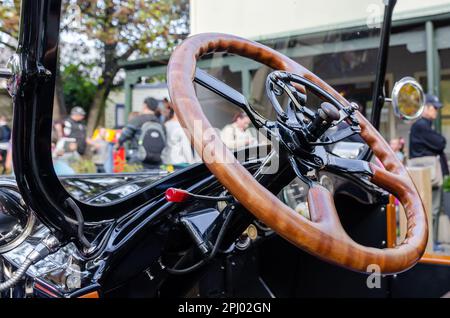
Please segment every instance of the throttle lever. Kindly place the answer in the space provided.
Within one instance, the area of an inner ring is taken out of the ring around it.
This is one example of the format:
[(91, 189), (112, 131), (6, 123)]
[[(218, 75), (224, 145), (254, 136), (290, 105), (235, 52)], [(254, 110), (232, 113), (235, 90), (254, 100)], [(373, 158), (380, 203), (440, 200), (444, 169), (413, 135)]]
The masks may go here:
[(318, 110), (316, 115), (312, 122), (307, 126), (308, 138), (310, 142), (314, 142), (322, 136), (328, 128), (330, 128), (333, 122), (340, 119), (340, 114), (335, 106), (328, 102), (323, 102)]

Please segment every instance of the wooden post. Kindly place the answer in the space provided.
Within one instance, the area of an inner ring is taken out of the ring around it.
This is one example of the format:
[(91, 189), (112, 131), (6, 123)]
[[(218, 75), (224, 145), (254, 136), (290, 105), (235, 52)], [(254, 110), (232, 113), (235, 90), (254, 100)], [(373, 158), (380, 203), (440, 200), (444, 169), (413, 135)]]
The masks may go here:
[(396, 206), (395, 204), (396, 200), (394, 196), (390, 194), (389, 199), (389, 203), (388, 203), (386, 208), (387, 232), (387, 248), (391, 248), (395, 247), (396, 243), (397, 235), (397, 225)]
[[(426, 252), (431, 254), (433, 251), (433, 233), (432, 228), (433, 224), (432, 219), (432, 197), (431, 174), (431, 167), (408, 167), (407, 169), (413, 181), (416, 186), (420, 196), (424, 204), (425, 210), (427, 214), (429, 232), (428, 241)], [(399, 227), (400, 231), (399, 242), (403, 241), (406, 234), (406, 217), (403, 209), (401, 206), (400, 210), (399, 221)]]

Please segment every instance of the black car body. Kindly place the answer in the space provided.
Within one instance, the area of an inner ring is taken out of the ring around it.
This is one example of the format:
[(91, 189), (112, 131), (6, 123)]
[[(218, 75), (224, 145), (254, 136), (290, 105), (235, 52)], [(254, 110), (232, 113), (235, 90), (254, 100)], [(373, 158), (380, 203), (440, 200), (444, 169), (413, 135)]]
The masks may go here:
[[(7, 244), (1, 255), (0, 281), (8, 279), (37, 245), (51, 234), (58, 242), (56, 250), (33, 265), (15, 285), (2, 292), (2, 296), (25, 297), (78, 297), (90, 295), (105, 297), (172, 297), (176, 296), (207, 297), (289, 297), (334, 296), (377, 297), (442, 296), (450, 285), (450, 268), (441, 264), (419, 264), (404, 274), (381, 276), (379, 288), (367, 288), (368, 275), (349, 271), (322, 261), (294, 247), (260, 222), (237, 202), (227, 201), (226, 190), (204, 164), (197, 164), (168, 175), (157, 172), (141, 174), (77, 176), (58, 178), (54, 172), (50, 148), (51, 118), (56, 68), (61, 0), (23, 0), (18, 51), (14, 61), (13, 78), (10, 89), (14, 98), (14, 119), (13, 142), (15, 179), (1, 179), (0, 198), (5, 228), (20, 224), (21, 232)], [(343, 225), (351, 237), (367, 245), (381, 248), (386, 246), (386, 214), (387, 194), (332, 175), (325, 175), (333, 185), (336, 204)], [(391, 16), (395, 1), (388, 1), (382, 35), (372, 120), (377, 128), (384, 99), (383, 90)], [(292, 175), (281, 173), (275, 177), (258, 180), (288, 204), (292, 198), (286, 192), (292, 182)], [(174, 267), (188, 267), (200, 260), (220, 236), (219, 254), (202, 266), (181, 274)], [(169, 202), (164, 195), (168, 188), (179, 188), (200, 195), (182, 203)], [(263, 158), (246, 156), (243, 165), (253, 174), (261, 165)], [(68, 198), (76, 203), (78, 210), (68, 203)], [(363, 157), (369, 158), (371, 153), (365, 150)], [(80, 237), (80, 223), (84, 226)]]

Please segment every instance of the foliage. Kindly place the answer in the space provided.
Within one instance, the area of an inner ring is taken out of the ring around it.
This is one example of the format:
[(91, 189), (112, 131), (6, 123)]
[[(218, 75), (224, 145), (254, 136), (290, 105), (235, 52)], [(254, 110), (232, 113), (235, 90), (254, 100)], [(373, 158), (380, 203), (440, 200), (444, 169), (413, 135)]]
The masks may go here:
[[(20, 14), (20, 10), (21, 0), (0, 0), (0, 67), (5, 66), (10, 56), (13, 54), (17, 47), (18, 41)], [(62, 90), (62, 86), (59, 71), (56, 71), (56, 77), (55, 94), (56, 98), (54, 106), (55, 110), (54, 115), (58, 118), (65, 113), (65, 108)]]
[[(96, 86), (96, 91), (89, 108), (88, 129), (91, 133), (97, 124), (105, 106), (105, 102), (114, 83), (115, 78), (119, 70), (119, 61), (141, 56), (153, 56), (170, 53), (172, 49), (188, 32), (188, 0), (101, 0), (97, 1), (85, 0), (63, 0), (63, 15), (61, 19), (60, 53), (61, 63), (69, 65), (91, 64), (95, 66), (86, 78), (90, 78)], [(15, 50), (19, 24), (20, 0), (0, 0), (0, 45)], [(77, 96), (68, 98), (79, 102), (79, 93), (91, 88), (72, 88), (65, 93), (73, 92)], [(86, 85), (87, 81), (82, 81), (80, 85)], [(74, 73), (69, 74), (75, 78)]]
[(450, 192), (450, 177), (448, 176), (447, 175), (444, 179), (443, 184), (443, 191), (446, 192)]
[(89, 79), (89, 75), (88, 70), (84, 69), (78, 64), (70, 64), (65, 66), (61, 76), (62, 76), (63, 90), (64, 97), (67, 109), (70, 109), (76, 106), (80, 106), (87, 111), (88, 111), (96, 92), (96, 85)]
[[(187, 32), (187, 0), (103, 0), (99, 1), (81, 0), (70, 0), (65, 2), (63, 10), (69, 23), (63, 31), (69, 32), (73, 31), (84, 34), (88, 40), (92, 40), (97, 48), (101, 50), (112, 50), (115, 58), (128, 57), (131, 53), (138, 51), (142, 54), (150, 54), (167, 52), (167, 48), (171, 47), (177, 41), (179, 32)], [(99, 58), (103, 62), (110, 57), (104, 56)]]
[(141, 164), (137, 164), (138, 163), (134, 164), (124, 164), (123, 166), (123, 170), (120, 172), (126, 173), (130, 173), (139, 172), (143, 170), (143, 166)]
[[(187, 32), (188, 28), (188, 0), (104, 0), (98, 1), (76, 0), (67, 0), (64, 5), (63, 10), (66, 14), (65, 23), (62, 30), (62, 38), (70, 38), (78, 35), (79, 39), (66, 46), (67, 56), (75, 56), (70, 60), (81, 59), (86, 63), (92, 63), (97, 66), (97, 71), (90, 74), (97, 84), (97, 91), (90, 108), (88, 119), (88, 131), (92, 132), (99, 120), (104, 108), (106, 100), (119, 70), (119, 61), (140, 56), (152, 56), (169, 53), (172, 49)], [(92, 52), (89, 54), (78, 54), (81, 52)]]
[(0, 66), (5, 65), (9, 56), (11, 56), (17, 45), (17, 40), (19, 24), (20, 0), (0, 0)]
[[(86, 159), (82, 159), (70, 163), (71, 168), (75, 171), (76, 174), (92, 174), (97, 172), (97, 169), (95, 164), (92, 160)], [(123, 169), (120, 173), (130, 173), (139, 172), (143, 170), (143, 166), (140, 164), (135, 163), (137, 164), (124, 164), (122, 165)]]
[(96, 173), (97, 171), (96, 166), (92, 160), (85, 159), (81, 159), (70, 163), (71, 168), (78, 174), (89, 174)]
[(0, 43), (5, 46), (9, 47), (11, 49), (15, 49), (19, 28), (19, 24), (20, 16), (19, 18), (20, 8), (20, 0), (0, 0)]

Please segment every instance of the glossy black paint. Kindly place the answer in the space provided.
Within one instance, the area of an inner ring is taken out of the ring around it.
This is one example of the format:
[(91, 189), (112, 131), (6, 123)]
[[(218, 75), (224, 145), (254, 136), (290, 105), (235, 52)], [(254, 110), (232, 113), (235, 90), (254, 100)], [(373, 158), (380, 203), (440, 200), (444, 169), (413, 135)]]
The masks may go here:
[(140, 173), (100, 174), (87, 174), (71, 176), (59, 176), (59, 180), (67, 191), (74, 197), (79, 200), (91, 204), (108, 204), (116, 202), (127, 197), (136, 192), (143, 190), (154, 183), (169, 175), (168, 173), (152, 172), (142, 172)]
[[(179, 230), (174, 230), (177, 226), (180, 214), (197, 212), (209, 208), (214, 208), (216, 203), (211, 201), (204, 201), (196, 204), (191, 202), (179, 204), (167, 202), (161, 194), (148, 204), (117, 220), (114, 230), (108, 238), (100, 259), (107, 259), (107, 266), (105, 266), (105, 272), (101, 273), (100, 283), (106, 291), (129, 280), (147, 268), (151, 268), (160, 275), (152, 274), (156, 278), (150, 283), (158, 288), (165, 282), (168, 277), (176, 281), (179, 286), (183, 280), (189, 287), (196, 281), (194, 277), (204, 272), (208, 266), (202, 268), (191, 275), (185, 275), (172, 277), (160, 267), (159, 260), (164, 251), (171, 250), (172, 242), (177, 246), (181, 243), (187, 250), (196, 249), (195, 242), (181, 234)], [(202, 194), (206, 193), (217, 195), (224, 190), (213, 175), (207, 174), (202, 180), (184, 188), (190, 192)], [(258, 164), (245, 165), (251, 172), (258, 168)], [(180, 263), (180, 257), (177, 251), (174, 261)], [(177, 287), (171, 293), (178, 293), (182, 290)], [(236, 236), (228, 239), (228, 241), (234, 241)], [(201, 164), (202, 169), (206, 172), (207, 168)], [(211, 236), (218, 235), (214, 231)], [(148, 244), (141, 244), (144, 240)], [(227, 237), (234, 233), (230, 232)], [(220, 220), (215, 220), (220, 224)]]
[[(54, 89), (54, 76), (56, 68), (56, 60), (60, 11), (60, 1), (22, 1), (18, 53), (20, 67), (14, 79), (17, 89), (13, 94), (14, 110), (14, 126), (12, 137), (14, 169), (18, 186), (26, 203), (36, 211), (39, 218), (51, 228), (60, 237), (70, 238), (74, 236), (74, 229), (65, 219), (64, 211), (61, 207), (61, 203), (67, 196), (63, 188), (59, 182), (49, 187), (44, 186), (51, 180), (57, 179), (53, 169), (49, 139), (52, 125), (52, 105)], [(50, 72), (52, 76), (44, 75), (46, 71)]]
[(419, 263), (411, 269), (405, 272), (391, 278), (391, 296), (394, 298), (419, 298), (442, 297), (447, 294), (450, 290), (450, 266), (446, 265), (436, 264)]

